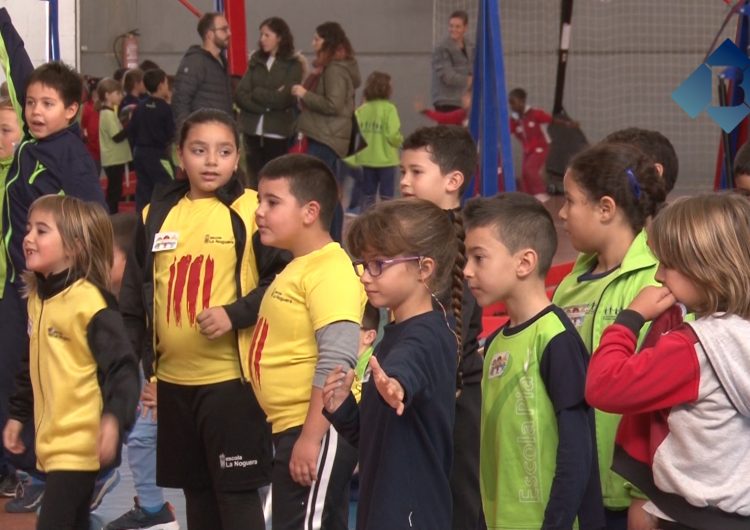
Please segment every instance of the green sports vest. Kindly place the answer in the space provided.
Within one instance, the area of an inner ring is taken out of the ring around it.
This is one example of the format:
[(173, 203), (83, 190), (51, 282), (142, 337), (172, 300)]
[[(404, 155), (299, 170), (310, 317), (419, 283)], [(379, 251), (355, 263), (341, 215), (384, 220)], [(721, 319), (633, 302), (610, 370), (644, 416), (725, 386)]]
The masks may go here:
[[(653, 279), (659, 263), (648, 248), (645, 231), (641, 231), (633, 241), (619, 268), (602, 278), (584, 281), (577, 280), (580, 276), (590, 271), (596, 263), (596, 255), (580, 254), (571, 273), (562, 280), (553, 297), (553, 302), (564, 310), (578, 330), (590, 354), (598, 347), (604, 329), (615, 321), (618, 314), (626, 308), (644, 286), (659, 284)], [(595, 410), (598, 461), (604, 505), (609, 509), (618, 510), (627, 508), (631, 501), (626, 480), (611, 470), (615, 437), (621, 416)], [(644, 324), (639, 339), (639, 344), (648, 332), (649, 326)]]
[(486, 350), (482, 383), (481, 439), (480, 448), (480, 487), (483, 506), (488, 529), (541, 529), (555, 472), (558, 437), (556, 416), (540, 372), (541, 356), (551, 339), (566, 330), (554, 312), (548, 312), (526, 328), (510, 336), (497, 335)]

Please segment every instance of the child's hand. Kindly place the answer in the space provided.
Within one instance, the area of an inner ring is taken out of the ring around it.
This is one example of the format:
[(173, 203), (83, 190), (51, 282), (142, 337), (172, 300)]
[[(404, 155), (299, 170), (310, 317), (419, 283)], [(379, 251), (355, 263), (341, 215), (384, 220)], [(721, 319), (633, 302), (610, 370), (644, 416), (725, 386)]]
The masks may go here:
[(151, 412), (152, 418), (153, 421), (157, 421), (157, 403), (156, 384), (152, 382), (145, 382), (140, 398), (143, 408), (142, 413), (142, 417), (146, 417), (149, 412)]
[(345, 372), (343, 366), (338, 366), (328, 375), (323, 388), (323, 401), (325, 409), (330, 413), (334, 413), (349, 395), (354, 378), (354, 370), (350, 369)]
[(643, 510), (643, 506), (647, 501), (639, 499), (632, 499), (628, 512), (628, 517), (627, 530), (658, 530), (659, 526), (657, 520), (654, 516)]
[(627, 309), (635, 311), (641, 315), (647, 322), (653, 320), (664, 312), (677, 302), (677, 300), (668, 288), (664, 286), (647, 286), (641, 290), (637, 296), (633, 299)]
[(6, 424), (3, 431), (3, 442), (6, 449), (13, 454), (21, 454), (26, 450), (25, 446), (21, 440), (21, 434), (23, 425), (20, 421), (13, 419), (9, 419)]
[(401, 384), (395, 379), (388, 376), (383, 370), (379, 364), (377, 358), (373, 356), (369, 362), (371, 369), (371, 377), (374, 381), (378, 391), (387, 404), (396, 410), (397, 415), (402, 415), (405, 407), (403, 402), (405, 393)]
[(415, 99), (413, 104), (414, 110), (418, 113), (420, 113), (425, 110), (425, 106), (424, 101), (420, 98)]
[(200, 332), (210, 340), (218, 339), (233, 328), (226, 310), (220, 306), (216, 306), (204, 310), (198, 314), (197, 319), (200, 328)]
[(119, 443), (119, 429), (118, 422), (114, 415), (106, 413), (101, 417), (98, 445), (99, 462), (102, 467), (106, 466), (112, 462), (116, 456)]
[(292, 479), (300, 485), (310, 487), (317, 476), (317, 462), (322, 443), (322, 439), (317, 440), (302, 433), (294, 445), (289, 464), (289, 469)]

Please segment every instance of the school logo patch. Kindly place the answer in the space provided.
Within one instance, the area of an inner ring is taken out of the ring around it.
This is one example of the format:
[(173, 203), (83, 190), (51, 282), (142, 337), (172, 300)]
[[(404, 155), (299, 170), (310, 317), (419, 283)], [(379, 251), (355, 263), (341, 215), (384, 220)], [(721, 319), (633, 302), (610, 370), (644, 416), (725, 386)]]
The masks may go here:
[(178, 232), (165, 232), (161, 233), (156, 233), (154, 241), (152, 248), (152, 252), (159, 252), (173, 250), (177, 247), (179, 236)]
[(593, 303), (589, 303), (585, 304), (581, 304), (564, 307), (563, 310), (577, 330), (580, 330), (587, 315), (594, 310), (595, 304)]
[(488, 378), (491, 379), (498, 377), (502, 375), (506, 369), (510, 361), (510, 357), (509, 352), (499, 352), (494, 355), (491, 360), (488, 374)]

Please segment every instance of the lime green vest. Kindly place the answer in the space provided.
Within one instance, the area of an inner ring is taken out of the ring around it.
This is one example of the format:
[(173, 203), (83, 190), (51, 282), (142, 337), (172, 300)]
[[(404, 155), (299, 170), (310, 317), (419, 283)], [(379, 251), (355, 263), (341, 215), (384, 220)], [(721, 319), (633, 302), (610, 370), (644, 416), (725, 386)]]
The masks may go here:
[[(553, 302), (564, 310), (578, 330), (591, 354), (598, 346), (604, 329), (613, 323), (619, 313), (626, 308), (643, 287), (658, 284), (654, 278), (658, 263), (647, 245), (646, 234), (644, 230), (634, 239), (619, 268), (602, 278), (585, 281), (577, 280), (580, 276), (590, 271), (596, 263), (597, 255), (580, 254), (571, 273), (562, 280), (553, 297)], [(615, 437), (621, 416), (596, 410), (596, 424), (597, 450), (602, 491), (605, 507), (616, 510), (628, 508), (631, 500), (624, 478), (611, 471)], [(639, 339), (639, 345), (650, 327), (644, 324)]]
[(558, 438), (556, 416), (540, 373), (540, 363), (542, 354), (552, 338), (566, 330), (554, 312), (548, 312), (526, 328), (508, 337), (499, 333), (486, 350), (482, 383), (482, 400), (480, 462), (480, 489), (487, 527), (491, 529), (538, 529), (542, 526), (555, 472)]

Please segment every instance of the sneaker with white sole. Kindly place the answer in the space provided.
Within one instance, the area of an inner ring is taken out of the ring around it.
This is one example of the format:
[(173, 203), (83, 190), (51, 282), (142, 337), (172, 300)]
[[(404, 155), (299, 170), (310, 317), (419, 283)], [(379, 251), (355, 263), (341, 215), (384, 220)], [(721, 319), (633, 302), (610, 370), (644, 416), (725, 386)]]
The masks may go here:
[(15, 497), (6, 503), (5, 507), (5, 511), (9, 513), (26, 513), (35, 512), (41, 505), (45, 487), (45, 483), (34, 483), (30, 477), (26, 476), (25, 478), (19, 480), (16, 488)]
[(179, 530), (179, 524), (176, 520), (174, 510), (171, 504), (166, 501), (159, 512), (151, 514), (143, 510), (140, 506), (138, 497), (134, 497), (134, 507), (129, 511), (105, 526), (103, 530)]
[(0, 496), (5, 497), (15, 497), (16, 491), (17, 486), (19, 481), (15, 472), (9, 472), (8, 474), (4, 475), (0, 481)]

